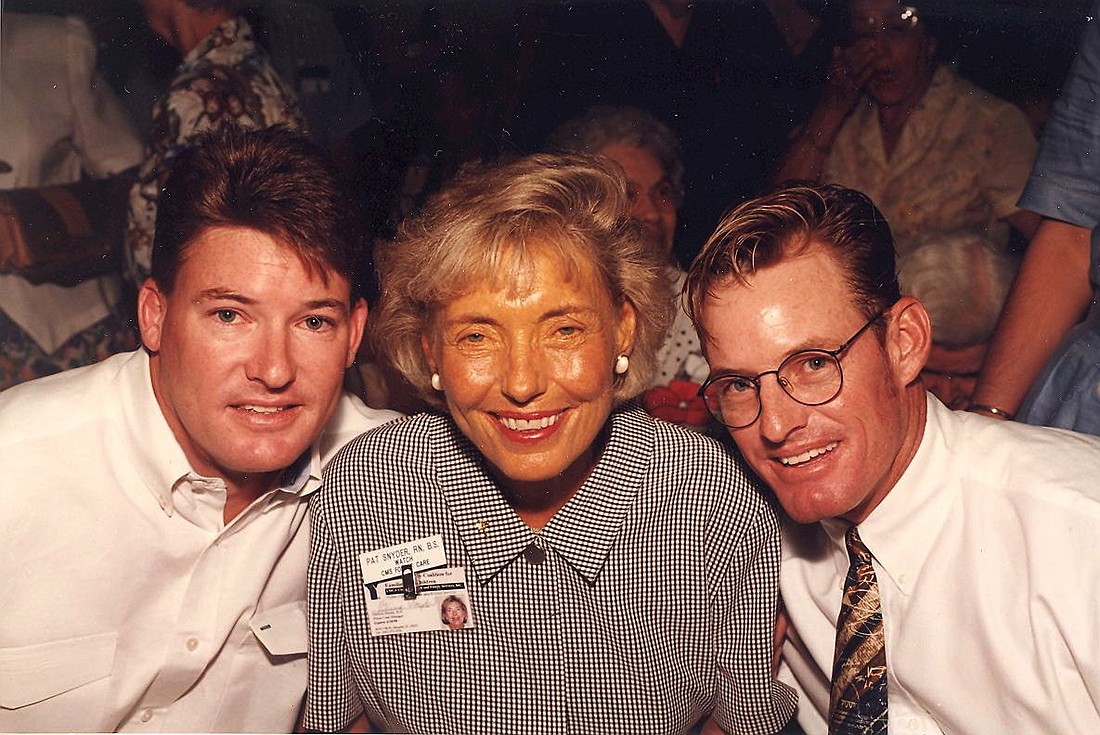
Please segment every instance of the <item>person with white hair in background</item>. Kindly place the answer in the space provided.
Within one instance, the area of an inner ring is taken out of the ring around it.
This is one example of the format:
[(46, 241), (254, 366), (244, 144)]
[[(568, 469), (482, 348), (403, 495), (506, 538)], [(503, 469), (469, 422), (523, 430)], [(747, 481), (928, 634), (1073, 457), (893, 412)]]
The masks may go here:
[(971, 231), (959, 231), (948, 233), (931, 233), (920, 239), (913, 250), (898, 255), (898, 276), (903, 294), (914, 296), (923, 302), (929, 313), (933, 330), (930, 354), (921, 375), (925, 387), (952, 409), (965, 409), (969, 404), (988, 346), (1018, 267), (1017, 258), (998, 250), (993, 243), (979, 233)]

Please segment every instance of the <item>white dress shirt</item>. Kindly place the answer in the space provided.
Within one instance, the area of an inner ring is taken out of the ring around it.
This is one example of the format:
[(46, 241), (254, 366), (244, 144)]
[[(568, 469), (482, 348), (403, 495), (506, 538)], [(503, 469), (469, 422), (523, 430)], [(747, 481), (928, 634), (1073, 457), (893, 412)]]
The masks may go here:
[[(889, 683), (890, 733), (1055, 734), (1100, 733), (1100, 438), (1000, 421), (973, 414), (950, 411), (929, 395), (925, 435), (908, 469), (883, 501), (858, 528), (872, 555), (882, 601)], [(848, 561), (842, 536), (848, 524), (830, 519), (821, 524), (785, 526), (781, 590), (792, 624), (793, 639), (785, 644), (783, 678), (801, 690), (798, 720), (808, 734), (825, 733), (837, 618)]]
[(291, 731), (306, 682), (305, 572), (308, 549), (307, 497), (319, 486), (322, 464), (351, 437), (394, 416), (345, 397), (316, 446), (285, 474), (283, 486), (264, 494), (227, 525), (222, 520), (226, 491), (224, 481), (194, 474), (161, 413), (150, 385), (148, 355), (140, 351), (112, 357), (101, 363), (24, 384), (0, 394), (0, 463), (8, 479), (0, 504), (0, 589), (0, 731)]

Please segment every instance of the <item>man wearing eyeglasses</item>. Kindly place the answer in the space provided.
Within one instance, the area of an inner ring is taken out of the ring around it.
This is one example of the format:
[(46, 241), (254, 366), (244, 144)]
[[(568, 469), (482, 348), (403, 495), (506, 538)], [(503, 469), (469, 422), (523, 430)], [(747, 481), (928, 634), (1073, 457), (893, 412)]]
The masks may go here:
[(1100, 440), (1067, 432), (1023, 426), (947, 409), (926, 391), (918, 378), (932, 344), (929, 316), (919, 300), (899, 293), (892, 236), (883, 216), (863, 193), (835, 186), (793, 186), (745, 203), (725, 216), (688, 273), (686, 297), (712, 371), (701, 391), (712, 416), (727, 426), (737, 449), (786, 510), (781, 590), (790, 622), (782, 675), (802, 693), (797, 720), (808, 733), (974, 733), (1049, 733), (1100, 732), (1100, 631), (1095, 615), (1100, 606)]

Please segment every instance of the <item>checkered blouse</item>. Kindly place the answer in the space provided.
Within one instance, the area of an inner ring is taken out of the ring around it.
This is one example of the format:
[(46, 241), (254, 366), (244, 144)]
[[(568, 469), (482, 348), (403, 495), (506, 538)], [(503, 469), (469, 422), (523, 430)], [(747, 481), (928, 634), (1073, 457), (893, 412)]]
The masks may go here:
[[(729, 732), (772, 733), (786, 721), (794, 708), (794, 694), (769, 676), (779, 560), (778, 527), (771, 508), (724, 449), (712, 440), (628, 408), (612, 414), (608, 442), (594, 471), (575, 495), (539, 533), (531, 530), (516, 515), (483, 467), (481, 456), (446, 415), (422, 414), (391, 423), (350, 443), (329, 467), (326, 484), (312, 502), (312, 552), (308, 580), (310, 640), (307, 728), (332, 731), (364, 711), (385, 730), (442, 733), (683, 733), (710, 714)], [(370, 637), (359, 554), (442, 533), (448, 565), (465, 567), (475, 627)]]

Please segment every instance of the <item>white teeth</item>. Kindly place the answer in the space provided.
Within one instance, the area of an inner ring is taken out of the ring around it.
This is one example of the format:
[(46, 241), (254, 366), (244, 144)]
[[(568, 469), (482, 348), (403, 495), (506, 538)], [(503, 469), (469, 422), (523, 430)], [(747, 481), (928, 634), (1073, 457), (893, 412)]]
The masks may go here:
[(837, 444), (835, 441), (825, 446), (809, 450), (796, 456), (788, 457), (780, 457), (779, 460), (783, 465), (790, 466), (801, 464), (831, 451), (836, 448)]
[(531, 430), (544, 429), (555, 424), (561, 414), (555, 414), (539, 419), (533, 419), (529, 420), (506, 417), (500, 417), (500, 421), (508, 428), (515, 431), (526, 431)]
[(268, 414), (275, 413), (284, 410), (282, 407), (264, 406), (242, 405), (241, 409), (257, 413)]

